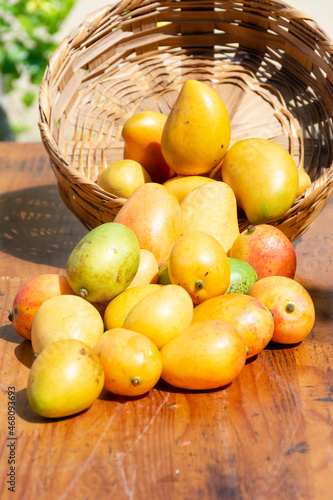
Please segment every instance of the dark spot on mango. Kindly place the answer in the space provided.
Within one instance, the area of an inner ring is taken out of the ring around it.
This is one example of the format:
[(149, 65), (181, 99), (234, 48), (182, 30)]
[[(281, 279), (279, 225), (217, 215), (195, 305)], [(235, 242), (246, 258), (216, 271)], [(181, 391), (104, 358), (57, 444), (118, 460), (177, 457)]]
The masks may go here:
[(86, 355), (86, 349), (85, 348), (81, 348), (79, 352), (80, 352), (81, 355)]
[(86, 298), (88, 295), (89, 294), (87, 289), (83, 288), (80, 288), (79, 292), (79, 296), (83, 297), (81, 298)]
[(252, 234), (256, 229), (257, 228), (253, 225), (250, 225), (247, 229), (247, 234)]
[(133, 386), (137, 386), (140, 385), (141, 382), (140, 377), (134, 377), (131, 381), (131, 382)]
[(200, 279), (198, 279), (195, 283), (195, 288), (200, 289), (204, 288), (204, 282)]
[(286, 311), (287, 313), (291, 313), (294, 312), (295, 308), (295, 304), (291, 303), (288, 303), (286, 306)]

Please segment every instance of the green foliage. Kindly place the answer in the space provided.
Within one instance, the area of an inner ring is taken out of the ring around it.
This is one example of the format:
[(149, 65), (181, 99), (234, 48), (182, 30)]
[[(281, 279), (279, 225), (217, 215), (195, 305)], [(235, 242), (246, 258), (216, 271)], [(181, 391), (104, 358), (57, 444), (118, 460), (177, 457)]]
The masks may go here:
[[(62, 22), (66, 17), (76, 0), (0, 0), (0, 69), (5, 93), (12, 91), (15, 87), (15, 83), (22, 74), (26, 74), (32, 84), (39, 85), (50, 57), (57, 45), (53, 35), (58, 31)], [(22, 97), (22, 101), (29, 106), (34, 101), (35, 95), (31, 92), (27, 92)]]

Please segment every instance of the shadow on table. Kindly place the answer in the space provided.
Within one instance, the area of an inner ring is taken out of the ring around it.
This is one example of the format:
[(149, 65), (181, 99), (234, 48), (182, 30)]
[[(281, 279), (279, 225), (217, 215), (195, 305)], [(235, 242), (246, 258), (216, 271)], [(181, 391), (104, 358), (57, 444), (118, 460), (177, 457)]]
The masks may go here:
[(64, 420), (68, 420), (76, 417), (80, 414), (85, 412), (89, 410), (89, 408), (78, 413), (64, 417), (52, 418), (43, 417), (32, 411), (29, 406), (27, 390), (28, 389), (24, 388), (16, 392), (16, 402), (15, 407), (17, 415), (21, 418), (27, 422), (32, 423), (53, 423)]
[(19, 344), (22, 342), (23, 338), (17, 334), (12, 325), (13, 324), (8, 324), (0, 327), (0, 339), (2, 339), (8, 342), (10, 342), (14, 344)]
[(86, 229), (67, 208), (61, 199), (56, 185), (47, 185), (6, 193), (0, 195), (0, 217), (1, 231), (0, 250), (12, 256), (40, 264), (50, 265), (61, 268), (65, 267), (70, 252), (81, 238), (87, 233)]

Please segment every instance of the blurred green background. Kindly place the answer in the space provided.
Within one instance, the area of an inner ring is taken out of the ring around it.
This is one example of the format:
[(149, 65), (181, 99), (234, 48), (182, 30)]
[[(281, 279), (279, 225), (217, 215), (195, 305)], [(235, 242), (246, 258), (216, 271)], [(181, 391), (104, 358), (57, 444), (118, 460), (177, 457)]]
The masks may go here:
[[(0, 0), (0, 141), (13, 141), (28, 142), (40, 140), (38, 125), (38, 94), (40, 82), (51, 54), (64, 37), (83, 21), (85, 16), (89, 13), (100, 8), (109, 3), (115, 3), (121, 0)], [(333, 0), (291, 0), (286, 2), (305, 16), (315, 20), (324, 31), (333, 39)]]
[(68, 15), (76, 0), (0, 0), (0, 116), (0, 140), (14, 140), (30, 125), (22, 121), (12, 121), (9, 117), (6, 109), (4, 96), (14, 93), (22, 106), (28, 108), (36, 103), (38, 88), (50, 56), (58, 44), (55, 34), (59, 32), (61, 25)]

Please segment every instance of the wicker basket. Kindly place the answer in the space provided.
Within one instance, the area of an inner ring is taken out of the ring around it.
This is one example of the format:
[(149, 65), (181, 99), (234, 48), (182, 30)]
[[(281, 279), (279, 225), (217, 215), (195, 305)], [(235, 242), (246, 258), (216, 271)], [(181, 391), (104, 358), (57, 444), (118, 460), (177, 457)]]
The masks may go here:
[[(281, 144), (310, 175), (313, 184), (296, 201), (287, 214), (273, 221), (293, 242), (307, 229), (328, 202), (333, 192), (332, 140), (333, 94), (333, 43), (314, 21), (289, 5), (275, 0), (200, 1), (196, 0), (122, 0), (89, 14), (78, 27), (64, 39), (51, 57), (42, 82), (39, 95), (40, 133), (58, 182), (60, 193), (66, 205), (88, 229), (113, 219), (126, 200), (107, 193), (95, 184), (98, 175), (109, 163), (123, 158), (122, 125), (134, 113), (148, 108), (168, 114), (184, 81), (192, 77), (210, 85), (221, 95), (230, 115), (233, 139), (264, 137)], [(247, 228), (248, 220), (240, 219), (240, 230)]]

